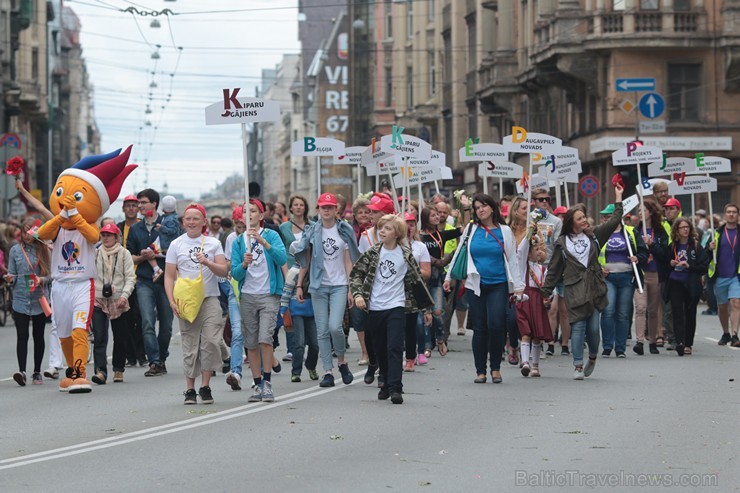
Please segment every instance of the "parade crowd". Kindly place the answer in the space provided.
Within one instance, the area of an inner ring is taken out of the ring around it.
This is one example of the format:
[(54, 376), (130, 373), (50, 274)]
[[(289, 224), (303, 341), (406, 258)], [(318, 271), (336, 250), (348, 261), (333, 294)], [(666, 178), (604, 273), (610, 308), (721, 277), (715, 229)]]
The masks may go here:
[[(627, 358), (628, 339), (635, 357), (650, 357), (666, 350), (684, 358), (694, 352), (698, 302), (707, 298), (707, 315), (718, 315), (723, 331), (718, 344), (740, 347), (740, 250), (737, 246), (738, 205), (725, 204), (722, 218), (699, 212), (687, 218), (665, 183), (658, 183), (633, 214), (623, 214), (622, 187), (615, 184), (615, 202), (601, 211), (588, 211), (583, 204), (554, 208), (548, 189), (531, 190), (531, 202), (522, 196), (507, 196), (498, 201), (486, 194), (459, 195), (451, 200), (438, 193), (426, 204), (382, 192), (358, 196), (350, 205), (343, 197), (323, 192), (314, 205), (301, 195), (292, 195), (287, 204), (270, 204), (255, 198), (234, 208), (231, 217), (212, 216), (196, 202), (178, 212), (175, 199), (149, 188), (123, 198), (123, 222), (104, 217), (99, 222), (99, 243), (88, 250), (51, 249), (33, 217), (18, 224), (3, 224), (0, 265), (4, 281), (12, 287), (12, 313), (17, 333), (18, 370), (12, 377), (20, 387), (60, 378), (59, 391), (91, 392), (93, 385), (125, 382), (125, 372), (143, 366), (147, 378), (166, 375), (174, 316), (178, 318), (185, 379), (184, 404), (213, 403), (213, 377), (222, 372), (231, 391), (251, 388), (248, 402), (273, 402), (277, 396), (272, 377), (287, 363), (291, 382), (301, 382), (304, 372), (321, 387), (353, 383), (353, 366), (365, 367), (364, 384), (378, 386), (378, 399), (402, 404), (405, 375), (446, 354), (451, 331), (461, 337), (472, 331), (472, 378), (475, 383), (502, 383), (501, 363), (519, 366), (523, 378), (543, 375), (542, 355), (571, 355), (575, 381), (593, 374), (598, 357)], [(61, 294), (66, 285), (55, 277), (58, 263), (70, 264), (72, 259), (83, 264), (94, 289), (89, 317), (81, 326), (92, 334), (92, 363), (88, 371), (76, 353), (65, 360), (55, 318), (65, 314)], [(20, 186), (19, 190), (47, 222), (57, 217)], [(349, 330), (355, 330), (360, 346), (359, 361), (348, 361)], [(286, 332), (283, 358), (276, 356), (279, 330)], [(33, 340), (33, 370), (27, 371), (29, 335)], [(45, 324), (51, 323), (51, 335), (45, 343)], [(41, 369), (48, 352), (49, 368)]]

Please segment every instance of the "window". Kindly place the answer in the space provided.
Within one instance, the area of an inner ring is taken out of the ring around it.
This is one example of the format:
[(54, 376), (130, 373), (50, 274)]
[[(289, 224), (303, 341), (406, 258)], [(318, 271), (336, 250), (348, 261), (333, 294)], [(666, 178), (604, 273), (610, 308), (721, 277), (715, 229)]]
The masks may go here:
[(429, 70), (429, 95), (432, 96), (436, 94), (436, 58), (435, 53), (433, 49), (429, 49), (428, 52), (429, 62), (428, 60)]
[(690, 10), (690, 0), (674, 0), (673, 5), (674, 10), (679, 11), (685, 11)]
[(612, 8), (613, 11), (624, 11), (625, 9), (625, 0), (613, 0), (612, 3), (613, 7)]
[(407, 67), (407, 75), (406, 73), (407, 79), (407, 108), (412, 109), (414, 105), (413, 82), (413, 67)]
[(393, 30), (392, 26), (393, 24), (392, 7), (392, 3), (386, 3), (384, 7), (385, 11), (385, 38), (390, 40), (393, 36)]
[(477, 109), (475, 101), (467, 106), (468, 118), (468, 137), (475, 140), (478, 136), (477, 123)]
[(686, 122), (694, 122), (699, 121), (699, 93), (701, 66), (700, 64), (669, 64), (668, 69), (668, 111), (670, 121), (675, 123)]
[(38, 81), (39, 75), (39, 53), (38, 48), (32, 48), (32, 60), (31, 73), (31, 77), (34, 81)]
[(658, 10), (659, 8), (659, 0), (640, 0), (640, 10)]
[(384, 97), (385, 107), (390, 108), (392, 105), (393, 84), (392, 75), (392, 67), (385, 67), (385, 90)]
[(469, 19), (467, 24), (468, 32), (468, 72), (476, 70), (477, 66), (477, 48), (476, 39), (477, 35), (475, 18)]
[(407, 37), (412, 40), (414, 34), (413, 29), (413, 4), (409, 2), (407, 10)]
[(435, 0), (428, 0), (428, 20), (432, 22), (435, 18), (435, 12), (436, 4)]

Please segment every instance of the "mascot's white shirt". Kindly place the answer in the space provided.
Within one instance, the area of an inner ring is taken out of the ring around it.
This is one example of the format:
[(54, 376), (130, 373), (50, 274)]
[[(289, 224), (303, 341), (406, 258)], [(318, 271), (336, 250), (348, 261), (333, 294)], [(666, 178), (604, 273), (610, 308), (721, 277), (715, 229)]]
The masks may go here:
[(61, 227), (55, 240), (51, 258), (52, 274), (52, 279), (74, 281), (92, 279), (97, 277), (95, 264), (96, 254), (95, 245), (88, 242), (78, 230), (67, 230)]

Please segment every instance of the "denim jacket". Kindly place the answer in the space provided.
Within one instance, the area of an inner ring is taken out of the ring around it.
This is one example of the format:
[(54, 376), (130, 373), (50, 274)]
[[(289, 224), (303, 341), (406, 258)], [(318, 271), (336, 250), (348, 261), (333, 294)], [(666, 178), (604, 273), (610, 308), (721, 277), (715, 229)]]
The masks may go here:
[[(40, 285), (32, 293), (29, 287), (30, 273), (41, 277), (36, 248), (47, 248), (46, 246), (36, 243), (33, 248), (26, 245), (17, 244), (12, 247), (9, 253), (9, 263), (8, 272), (15, 277), (13, 285), (13, 297), (12, 306), (13, 310), (19, 313), (32, 316), (41, 314), (43, 311), (38, 301), (45, 292)], [(23, 253), (22, 248), (25, 250), (31, 263), (36, 268), (32, 271)]]
[[(295, 251), (295, 260), (302, 266), (309, 265), (308, 251), (311, 247), (311, 254), (309, 274), (309, 293), (315, 293), (319, 288), (324, 274), (322, 240), (322, 234), (323, 226), (321, 221), (317, 221), (311, 227), (306, 229)], [(353, 228), (348, 223), (337, 220), (337, 229), (339, 234), (342, 239), (348, 246), (352, 264), (356, 263), (360, 255), (356, 239)]]

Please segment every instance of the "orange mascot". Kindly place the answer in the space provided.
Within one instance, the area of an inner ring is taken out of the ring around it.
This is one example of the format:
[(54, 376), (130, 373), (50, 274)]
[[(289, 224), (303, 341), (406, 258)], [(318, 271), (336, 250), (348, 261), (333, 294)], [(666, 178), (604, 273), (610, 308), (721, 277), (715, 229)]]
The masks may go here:
[(89, 349), (88, 336), (95, 296), (96, 260), (96, 244), (99, 239), (98, 221), (107, 211), (111, 203), (117, 199), (124, 181), (138, 165), (127, 165), (131, 149), (130, 145), (123, 153), (121, 149), (105, 155), (87, 156), (60, 174), (49, 199), (50, 209), (55, 216), (38, 229), (38, 237), (44, 240), (53, 240), (51, 267), (53, 282), (51, 305), (62, 348), (67, 364), (66, 377), (60, 382), (59, 391), (72, 393), (87, 393), (93, 390), (85, 375)]

